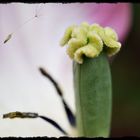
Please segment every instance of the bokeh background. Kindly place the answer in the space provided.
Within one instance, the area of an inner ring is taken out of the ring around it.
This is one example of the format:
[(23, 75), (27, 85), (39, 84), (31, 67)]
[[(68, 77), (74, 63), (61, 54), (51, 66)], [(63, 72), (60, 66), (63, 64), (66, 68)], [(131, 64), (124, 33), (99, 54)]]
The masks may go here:
[(139, 55), (140, 50), (139, 39), (140, 29), (139, 24), (140, 26), (140, 15), (139, 17), (140, 9), (140, 4), (136, 3), (138, 4), (133, 4), (133, 22), (130, 33), (129, 34), (121, 51), (117, 57), (112, 64), (112, 68), (113, 88), (113, 103), (114, 101), (113, 108), (112, 128), (112, 132), (111, 135), (114, 136), (140, 136), (140, 53)]
[[(126, 136), (140, 136), (140, 59), (140, 42), (139, 44), (140, 38), (140, 4), (131, 4), (132, 8), (128, 9), (125, 3), (123, 8), (119, 5), (116, 11), (115, 8), (115, 3), (112, 8), (97, 5), (92, 9), (92, 5), (88, 4), (84, 6), (78, 6), (78, 4), (73, 4), (70, 6), (64, 6), (61, 4), (56, 5), (52, 4), (46, 4), (46, 6), (38, 6), (38, 4), (33, 4), (31, 5), (18, 3), (16, 4), (11, 4), (0, 4), (0, 68), (0, 112), (1, 116), (0, 121), (0, 137), (11, 136), (57, 136), (55, 137), (63, 136), (56, 129), (40, 120), (22, 120), (18, 119), (14, 120), (2, 120), (2, 114), (12, 111), (31, 111), (40, 113), (40, 114), (48, 116), (56, 121), (67, 131), (72, 134), (74, 133), (69, 126), (60, 100), (50, 82), (42, 77), (41, 76), (37, 69), (40, 66), (45, 67), (60, 84), (64, 92), (64, 96), (72, 110), (75, 111), (73, 90), (72, 85), (71, 61), (65, 53), (65, 49), (61, 49), (58, 47), (60, 38), (67, 26), (73, 24), (73, 22), (80, 23), (85, 19), (88, 19), (91, 24), (94, 20), (104, 24), (105, 26), (110, 23), (119, 31), (123, 44), (121, 51), (113, 60), (111, 66), (113, 86), (113, 110), (111, 136), (113, 137)], [(7, 44), (2, 44), (6, 36), (14, 31), (14, 34)], [(30, 19), (37, 12), (39, 12), (39, 18), (31, 20)], [(124, 20), (122, 17), (123, 14), (127, 16), (131, 15)], [(130, 9), (132, 14), (128, 13)]]

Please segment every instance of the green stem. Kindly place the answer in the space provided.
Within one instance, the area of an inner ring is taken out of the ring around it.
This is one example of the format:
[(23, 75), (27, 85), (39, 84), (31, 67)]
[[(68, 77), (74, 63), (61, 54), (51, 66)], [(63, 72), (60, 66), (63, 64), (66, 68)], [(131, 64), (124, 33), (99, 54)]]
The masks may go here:
[(110, 132), (111, 119), (112, 99), (111, 77), (109, 62), (105, 53), (101, 53), (99, 56), (93, 59), (85, 57), (84, 60), (83, 64), (79, 64), (75, 62), (73, 62), (74, 83), (75, 92), (76, 104), (76, 118), (78, 130), (78, 134), (79, 136), (90, 137), (108, 137)]

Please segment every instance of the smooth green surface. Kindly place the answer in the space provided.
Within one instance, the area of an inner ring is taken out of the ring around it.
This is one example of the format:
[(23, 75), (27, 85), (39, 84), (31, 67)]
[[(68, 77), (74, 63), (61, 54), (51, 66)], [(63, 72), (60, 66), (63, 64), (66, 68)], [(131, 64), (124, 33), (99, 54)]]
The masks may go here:
[(112, 97), (111, 90), (112, 92), (111, 85), (111, 77), (109, 63), (105, 54), (101, 53), (99, 57), (93, 59), (85, 57), (84, 59), (84, 63), (83, 64), (79, 64), (75, 62), (73, 63), (74, 81), (75, 94), (76, 102), (76, 118), (79, 136), (92, 137), (108, 137), (110, 132), (111, 115), (112, 101)]

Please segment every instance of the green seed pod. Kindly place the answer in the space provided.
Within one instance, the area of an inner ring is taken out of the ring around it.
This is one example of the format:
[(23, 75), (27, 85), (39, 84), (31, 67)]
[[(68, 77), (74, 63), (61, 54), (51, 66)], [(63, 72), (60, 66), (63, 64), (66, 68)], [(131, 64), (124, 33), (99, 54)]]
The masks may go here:
[(109, 137), (111, 118), (112, 97), (111, 90), (111, 77), (109, 65), (106, 55), (106, 54), (102, 53), (99, 57), (92, 59), (85, 57), (82, 65), (75, 62), (73, 62), (74, 84), (75, 95), (76, 103), (76, 118), (77, 122), (78, 134), (79, 136), (92, 137)]

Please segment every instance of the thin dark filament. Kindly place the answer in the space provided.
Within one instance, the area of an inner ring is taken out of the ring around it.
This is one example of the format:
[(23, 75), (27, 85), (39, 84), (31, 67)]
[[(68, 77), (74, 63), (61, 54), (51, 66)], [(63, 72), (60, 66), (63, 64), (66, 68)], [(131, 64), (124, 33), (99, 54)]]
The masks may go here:
[(51, 75), (46, 72), (43, 68), (39, 68), (40, 71), (42, 75), (49, 79), (52, 83), (57, 91), (57, 93), (60, 94), (58, 95), (62, 97), (63, 95), (63, 93), (56, 81), (53, 79)]
[(31, 17), (28, 19), (17, 28), (16, 27), (15, 31), (11, 32), (13, 33), (8, 34), (6, 38), (3, 42), (3, 44), (5, 44), (11, 39), (14, 34), (17, 34), (15, 33), (22, 29), (23, 26), (30, 22), (34, 19), (38, 18), (39, 16), (38, 12), (41, 10), (41, 5), (37, 11), (37, 7), (36, 6), (35, 15), (32, 17)]
[(66, 112), (68, 120), (69, 120), (70, 124), (74, 127), (76, 127), (76, 120), (74, 115), (68, 106), (63, 98), (62, 97), (62, 102)]
[(35, 15), (35, 17), (39, 17), (39, 13), (42, 8), (42, 4), (43, 6), (42, 2), (41, 4), (36, 6)]
[(75, 127), (76, 126), (76, 122), (75, 117), (70, 108), (66, 102), (63, 96), (63, 94), (62, 90), (61, 90), (59, 85), (58, 84), (51, 75), (46, 72), (43, 68), (39, 68), (40, 71), (42, 75), (49, 79), (51, 81), (55, 88), (57, 92), (60, 97), (64, 107), (66, 114), (70, 124), (71, 124), (71, 126)]
[(37, 114), (39, 113), (25, 112), (21, 112), (17, 111), (15, 112), (11, 112), (3, 115), (4, 120), (6, 118), (14, 119), (15, 118), (40, 118), (44, 120), (49, 123), (60, 131), (65, 135), (69, 135), (65, 132), (67, 131), (63, 131), (65, 130), (61, 128), (59, 124), (58, 126), (58, 123), (57, 123), (53, 120), (45, 116), (39, 115)]
[(53, 120), (44, 116), (39, 116), (40, 118), (48, 122), (54, 126), (63, 133), (63, 134), (68, 135), (66, 131), (63, 130), (60, 126), (61, 125), (59, 125)]
[(18, 30), (22, 29), (23, 26), (30, 22), (37, 17), (35, 16), (32, 17), (28, 19), (16, 29), (13, 33), (15, 34)]

